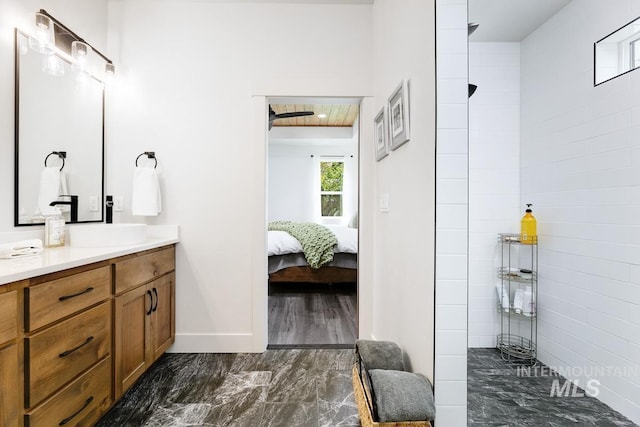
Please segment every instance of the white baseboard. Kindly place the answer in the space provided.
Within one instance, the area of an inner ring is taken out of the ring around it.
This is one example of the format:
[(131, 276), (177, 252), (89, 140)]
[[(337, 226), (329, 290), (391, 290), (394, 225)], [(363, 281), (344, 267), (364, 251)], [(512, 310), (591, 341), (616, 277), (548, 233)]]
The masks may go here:
[(253, 334), (176, 334), (175, 344), (169, 348), (167, 352), (174, 353), (248, 353), (253, 352)]

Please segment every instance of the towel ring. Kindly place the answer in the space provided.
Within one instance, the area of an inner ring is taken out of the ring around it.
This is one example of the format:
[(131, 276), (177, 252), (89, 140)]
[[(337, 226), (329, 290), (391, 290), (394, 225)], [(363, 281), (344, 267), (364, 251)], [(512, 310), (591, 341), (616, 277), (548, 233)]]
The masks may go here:
[(49, 157), (53, 155), (57, 155), (62, 161), (62, 166), (60, 167), (60, 171), (62, 171), (65, 165), (66, 152), (64, 151), (53, 151), (46, 156), (44, 162), (45, 167), (49, 167), (47, 165), (47, 161)]
[(155, 152), (144, 152), (137, 156), (137, 157), (135, 161), (135, 166), (138, 167), (138, 162), (139, 158), (145, 155), (146, 155), (148, 159), (153, 159), (155, 162), (154, 169), (157, 168), (157, 163), (158, 165), (157, 159), (155, 156)]

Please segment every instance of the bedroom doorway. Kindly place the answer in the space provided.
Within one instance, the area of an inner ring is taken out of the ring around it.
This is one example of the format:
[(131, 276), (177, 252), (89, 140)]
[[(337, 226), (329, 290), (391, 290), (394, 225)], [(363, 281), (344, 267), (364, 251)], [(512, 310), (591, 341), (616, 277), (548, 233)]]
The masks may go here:
[(267, 186), (268, 247), (267, 254), (269, 278), (268, 287), (268, 348), (352, 348), (358, 335), (357, 282), (359, 139), (360, 99), (295, 97), (297, 98), (268, 98), (269, 114)]

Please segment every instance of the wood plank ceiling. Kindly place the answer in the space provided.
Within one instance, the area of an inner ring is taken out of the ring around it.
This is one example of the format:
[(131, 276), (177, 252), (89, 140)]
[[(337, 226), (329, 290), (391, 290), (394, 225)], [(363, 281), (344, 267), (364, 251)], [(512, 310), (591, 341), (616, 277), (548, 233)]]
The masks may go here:
[[(277, 119), (273, 121), (273, 126), (316, 126), (339, 127), (352, 127), (359, 114), (359, 105), (341, 105), (319, 104), (315, 105), (309, 104), (270, 104), (276, 114), (288, 112), (313, 111), (314, 115), (291, 118)], [(323, 118), (318, 117), (321, 113), (327, 116)]]

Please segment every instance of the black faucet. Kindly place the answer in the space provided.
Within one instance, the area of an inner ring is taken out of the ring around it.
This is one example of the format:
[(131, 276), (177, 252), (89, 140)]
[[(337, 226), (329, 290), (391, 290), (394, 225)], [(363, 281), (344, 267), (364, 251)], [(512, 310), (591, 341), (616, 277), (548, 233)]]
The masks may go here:
[(63, 201), (57, 200), (50, 203), (50, 206), (65, 205), (70, 205), (71, 209), (70, 220), (71, 223), (78, 222), (78, 195), (62, 195), (59, 197), (69, 197), (72, 199), (69, 201)]
[(113, 215), (113, 204), (114, 204), (112, 195), (107, 195), (106, 198), (106, 223), (110, 225), (113, 221), (112, 217)]

